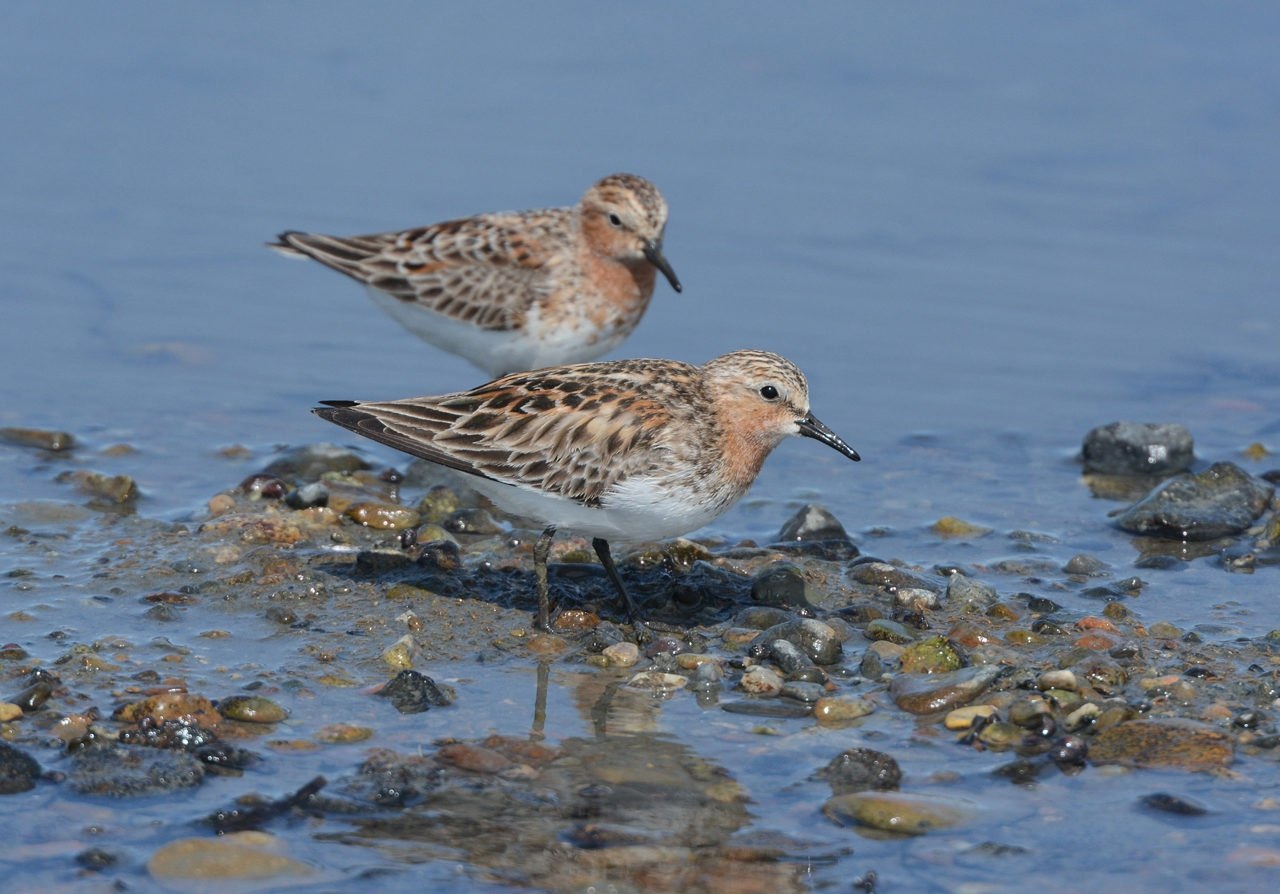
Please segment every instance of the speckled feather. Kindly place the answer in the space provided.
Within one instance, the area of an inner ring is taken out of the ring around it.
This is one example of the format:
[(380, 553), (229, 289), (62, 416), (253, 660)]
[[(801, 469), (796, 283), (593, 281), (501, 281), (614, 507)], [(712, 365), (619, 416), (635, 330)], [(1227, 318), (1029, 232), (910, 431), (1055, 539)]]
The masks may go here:
[[(548, 499), (535, 505), (538, 518), (597, 536), (618, 536), (618, 525), (591, 521), (612, 514), (635, 517), (641, 537), (668, 536), (692, 530), (722, 513), (749, 488), (768, 453), (787, 435), (803, 434), (820, 439), (854, 459), (857, 455), (809, 414), (807, 384), (802, 373), (786, 359), (764, 351), (738, 351), (698, 367), (672, 360), (630, 360), (559, 367), (508, 376), (466, 392), (385, 402), (334, 402), (315, 411), (323, 418), (412, 455)], [(484, 489), (502, 504), (505, 489)], [(761, 396), (770, 387), (775, 398)]]
[(663, 272), (678, 292), (681, 285), (660, 251), (667, 218), (667, 204), (653, 183), (632, 174), (613, 174), (595, 183), (575, 207), (485, 214), (402, 231), (347, 237), (286, 231), (270, 246), (287, 254), (310, 257), (366, 285), (380, 305), (419, 337), (463, 356), (490, 373), (597, 358), (625, 338), (641, 320), (652, 295), (657, 271)]

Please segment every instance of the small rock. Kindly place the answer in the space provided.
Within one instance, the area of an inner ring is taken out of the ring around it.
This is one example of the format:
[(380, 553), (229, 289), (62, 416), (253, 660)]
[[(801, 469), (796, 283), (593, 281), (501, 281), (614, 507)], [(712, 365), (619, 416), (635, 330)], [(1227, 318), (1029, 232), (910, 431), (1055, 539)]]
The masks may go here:
[(897, 706), (913, 714), (926, 714), (950, 709), (967, 704), (979, 695), (1001, 675), (1001, 669), (993, 664), (965, 668), (947, 673), (921, 674), (897, 674), (890, 683), (889, 691)]
[(138, 490), (134, 479), (127, 475), (110, 476), (86, 470), (74, 470), (61, 473), (55, 478), (59, 482), (70, 482), (81, 491), (91, 497), (102, 499), (117, 504), (125, 504), (135, 502), (138, 496)]
[(905, 673), (918, 674), (930, 674), (954, 671), (960, 668), (963, 663), (962, 658), (945, 636), (934, 636), (908, 645), (899, 658), (901, 670)]
[(833, 724), (845, 723), (870, 714), (875, 710), (875, 704), (866, 698), (853, 696), (825, 696), (820, 698), (814, 703), (813, 712), (814, 716), (820, 723)]
[(1084, 554), (1077, 554), (1067, 561), (1063, 568), (1065, 574), (1089, 577), (1101, 576), (1106, 573), (1108, 565), (1095, 557)]
[(682, 689), (688, 685), (688, 678), (681, 675), (652, 671), (643, 671), (629, 679), (626, 684), (628, 688), (651, 691), (655, 694), (670, 694)]
[(893, 792), (854, 792), (833, 797), (824, 804), (823, 813), (830, 819), (842, 825), (853, 824), (908, 835), (920, 835), (936, 830), (954, 827), (968, 820), (975, 813), (972, 806), (960, 800), (934, 796)]
[(814, 704), (825, 695), (825, 688), (821, 685), (813, 682), (793, 681), (784, 681), (780, 694), (783, 697), (791, 698), (809, 704)]
[(951, 575), (948, 581), (946, 597), (950, 604), (965, 611), (981, 612), (997, 602), (999, 598), (996, 590), (993, 586), (970, 578), (963, 574), (956, 573)]
[(955, 709), (949, 712), (944, 719), (944, 724), (947, 729), (954, 730), (963, 730), (970, 729), (978, 719), (988, 720), (994, 717), (997, 712), (995, 706), (988, 704), (966, 706)]
[(846, 541), (850, 539), (842, 524), (827, 509), (815, 504), (806, 504), (782, 526), (776, 538), (777, 542), (798, 541), (818, 541), (839, 540)]
[(827, 781), (835, 795), (871, 790), (886, 791), (897, 790), (902, 774), (899, 765), (890, 755), (871, 749), (854, 747), (841, 753), (815, 775)]
[(74, 436), (65, 432), (30, 428), (12, 427), (1, 427), (0, 432), (0, 440), (4, 441), (17, 446), (38, 448), (54, 452), (59, 452), (72, 449), (75, 445)]
[(850, 568), (849, 575), (854, 582), (871, 586), (877, 586), (891, 592), (904, 588), (916, 588), (941, 592), (940, 589), (924, 579), (911, 574), (888, 563), (876, 561), (857, 562)]
[(909, 587), (898, 589), (893, 595), (893, 602), (896, 607), (910, 612), (919, 613), (935, 609), (941, 604), (941, 599), (938, 593), (928, 589)]
[(287, 493), (285, 497), (286, 505), (294, 509), (303, 509), (327, 506), (330, 496), (328, 488), (322, 482), (309, 482)]
[(784, 606), (805, 606), (810, 604), (806, 594), (807, 586), (804, 576), (798, 567), (790, 563), (783, 563), (767, 567), (752, 579), (751, 592), (752, 600), (758, 604)]
[(1138, 534), (1187, 541), (1210, 540), (1244, 531), (1264, 512), (1274, 492), (1274, 488), (1259, 481), (1231, 463), (1216, 463), (1200, 474), (1185, 474), (1169, 480), (1125, 511), (1115, 521), (1122, 530)]
[(1090, 757), (1095, 764), (1116, 764), (1141, 767), (1159, 767), (1192, 771), (1212, 770), (1228, 766), (1233, 761), (1233, 743), (1229, 733), (1192, 721), (1173, 719), (1135, 719), (1115, 725), (1095, 735), (1089, 747)]
[(271, 700), (261, 696), (233, 696), (219, 701), (218, 711), (225, 718), (243, 722), (264, 724), (281, 722), (289, 716), (286, 710)]
[(1041, 691), (1055, 689), (1074, 691), (1078, 690), (1078, 682), (1076, 676), (1071, 670), (1051, 670), (1043, 672), (1037, 677), (1037, 686)]
[(784, 684), (782, 677), (774, 670), (762, 665), (756, 665), (748, 668), (743, 674), (739, 684), (743, 690), (752, 694), (772, 697), (780, 694)]
[(874, 641), (886, 641), (891, 643), (904, 644), (911, 642), (915, 637), (910, 630), (898, 622), (881, 618), (875, 619), (868, 623), (863, 631), (864, 636), (868, 639)]
[(444, 707), (452, 703), (452, 697), (438, 686), (432, 679), (416, 671), (410, 670), (403, 670), (377, 692), (380, 697), (388, 698), (399, 713), (408, 714), (425, 712), (431, 707)]
[(1188, 470), (1193, 460), (1193, 442), (1189, 430), (1181, 424), (1144, 424), (1129, 422), (1115, 422), (1092, 430), (1085, 437), (1082, 448), (1084, 472), (1111, 475), (1170, 475)]
[(186, 751), (155, 748), (126, 747), (113, 744), (94, 744), (76, 751), (71, 757), (72, 768), (67, 778), (70, 787), (78, 793), (114, 797), (135, 797), (167, 793), (197, 786), (203, 781), (205, 770), (203, 763), (196, 757)]
[(992, 529), (952, 516), (946, 516), (939, 519), (931, 526), (931, 530), (939, 536), (950, 539), (957, 538), (977, 538), (990, 533)]
[(147, 870), (157, 880), (265, 879), (308, 875), (313, 871), (307, 865), (280, 853), (281, 843), (274, 837), (262, 832), (234, 832), (218, 837), (178, 839), (163, 846), (147, 860)]
[(1208, 809), (1203, 805), (1187, 797), (1163, 792), (1143, 796), (1139, 801), (1145, 807), (1155, 811), (1183, 816), (1202, 816), (1208, 814)]
[(40, 778), (42, 771), (37, 761), (19, 749), (0, 740), (0, 795), (14, 794), (30, 790)]
[(351, 505), (344, 511), (344, 515), (359, 524), (379, 530), (403, 530), (416, 527), (420, 522), (420, 516), (415, 510), (393, 504), (366, 502), (359, 502)]
[(193, 723), (205, 728), (215, 728), (223, 717), (207, 697), (184, 692), (176, 691), (162, 693), (142, 700), (124, 705), (114, 713), (115, 719), (128, 723), (140, 724), (146, 721), (158, 726), (172, 720)]
[(830, 665), (839, 660), (842, 650), (841, 642), (837, 633), (831, 626), (815, 619), (803, 618), (785, 622), (768, 628), (759, 634), (752, 642), (752, 647), (758, 647), (762, 650), (771, 648), (773, 641), (781, 639), (789, 642), (796, 646), (817, 665)]
[(606, 658), (611, 666), (624, 668), (634, 666), (639, 659), (639, 649), (636, 644), (628, 641), (622, 641), (609, 646), (602, 650), (601, 654)]
[(796, 646), (787, 640), (779, 639), (770, 644), (769, 655), (771, 659), (786, 676), (790, 677), (814, 667), (813, 661)]

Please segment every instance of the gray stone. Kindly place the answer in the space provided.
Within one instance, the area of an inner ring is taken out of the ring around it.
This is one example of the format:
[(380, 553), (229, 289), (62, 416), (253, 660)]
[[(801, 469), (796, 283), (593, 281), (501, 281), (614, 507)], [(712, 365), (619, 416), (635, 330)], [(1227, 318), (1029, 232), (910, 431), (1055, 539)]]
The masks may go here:
[(1265, 510), (1274, 492), (1274, 488), (1254, 478), (1232, 463), (1218, 463), (1201, 473), (1182, 475), (1166, 482), (1121, 514), (1115, 521), (1121, 529), (1136, 534), (1189, 541), (1209, 540), (1238, 533), (1249, 527)]
[(1193, 459), (1193, 441), (1189, 430), (1181, 424), (1146, 424), (1130, 422), (1115, 422), (1092, 430), (1084, 438), (1082, 451), (1084, 472), (1113, 475), (1171, 475), (1187, 470)]

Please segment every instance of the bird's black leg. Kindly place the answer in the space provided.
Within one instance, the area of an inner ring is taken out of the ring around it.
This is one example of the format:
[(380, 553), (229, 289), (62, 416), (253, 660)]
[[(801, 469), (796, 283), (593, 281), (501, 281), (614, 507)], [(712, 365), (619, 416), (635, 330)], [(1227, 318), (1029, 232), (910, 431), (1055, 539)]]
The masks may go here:
[(628, 620), (634, 623), (638, 620), (638, 614), (635, 605), (627, 591), (612, 559), (609, 544), (602, 538), (595, 538), (592, 542), (593, 547), (614, 586), (622, 598), (628, 615)]
[(542, 533), (534, 544), (533, 553), (537, 591), (539, 601), (537, 625), (540, 630), (550, 632), (550, 607), (547, 562), (551, 542), (557, 528), (553, 525), (549, 525)]

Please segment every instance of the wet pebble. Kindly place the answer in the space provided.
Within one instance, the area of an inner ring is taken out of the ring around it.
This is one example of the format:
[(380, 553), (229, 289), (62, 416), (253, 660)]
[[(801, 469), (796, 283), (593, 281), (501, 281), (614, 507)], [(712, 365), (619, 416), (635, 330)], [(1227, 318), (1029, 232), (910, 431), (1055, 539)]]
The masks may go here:
[(16, 694), (6, 699), (7, 702), (17, 705), (23, 712), (29, 713), (40, 709), (49, 699), (58, 680), (53, 674), (42, 670), (35, 672), (28, 678), (31, 682)]
[(806, 594), (807, 586), (804, 576), (798, 567), (790, 563), (783, 563), (764, 569), (753, 578), (751, 586), (751, 597), (754, 602), (766, 605), (791, 606), (799, 606), (810, 605)]
[(920, 674), (897, 674), (890, 683), (889, 691), (898, 707), (913, 714), (926, 714), (962, 706), (970, 702), (984, 691), (1001, 675), (1001, 669), (993, 665), (981, 665), (962, 669), (948, 673)]
[(411, 668), (416, 650), (416, 643), (412, 635), (406, 634), (384, 649), (381, 656), (384, 663), (392, 670), (401, 671)]
[(205, 774), (204, 763), (186, 751), (178, 750), (119, 746), (107, 743), (97, 743), (76, 751), (71, 756), (71, 769), (67, 780), (72, 789), (81, 794), (126, 797), (146, 796), (194, 787), (201, 783)]
[(886, 753), (867, 748), (856, 747), (848, 749), (835, 757), (830, 763), (816, 774), (820, 778), (825, 779), (830, 786), (834, 795), (838, 795), (870, 790), (881, 791), (897, 790), (903, 774), (895, 759)]
[(436, 684), (431, 678), (412, 670), (403, 670), (377, 692), (380, 697), (389, 699), (396, 710), (403, 714), (422, 713), (433, 707), (445, 707), (452, 703), (452, 696)]
[(147, 871), (159, 881), (200, 880), (205, 884), (209, 880), (260, 880), (306, 876), (314, 872), (310, 867), (281, 853), (283, 843), (262, 831), (231, 832), (220, 837), (199, 837), (178, 839), (162, 846), (147, 860)]
[(1228, 766), (1233, 761), (1233, 743), (1229, 734), (1213, 727), (1189, 720), (1152, 718), (1130, 720), (1103, 730), (1094, 737), (1089, 746), (1091, 760), (1097, 764), (1116, 764), (1141, 767), (1159, 767), (1192, 771), (1211, 770)]
[(1107, 574), (1108, 565), (1095, 557), (1084, 554), (1078, 554), (1067, 561), (1063, 567), (1065, 574), (1088, 577), (1094, 577)]
[(941, 598), (938, 593), (928, 589), (911, 587), (907, 587), (896, 590), (893, 595), (893, 602), (896, 607), (908, 612), (919, 613), (935, 609), (941, 604)]
[(286, 505), (294, 509), (304, 509), (327, 506), (330, 496), (329, 490), (322, 482), (311, 482), (302, 485), (286, 494), (285, 499)]
[(963, 574), (956, 573), (950, 576), (947, 587), (946, 599), (953, 607), (969, 611), (980, 612), (997, 602), (999, 598), (996, 589), (990, 585), (973, 579)]
[(798, 541), (820, 541), (839, 540), (846, 541), (850, 539), (844, 527), (833, 514), (823, 507), (815, 504), (806, 504), (784, 523), (776, 538), (777, 542)]
[(769, 644), (769, 657), (776, 664), (783, 674), (789, 677), (808, 670), (815, 666), (808, 656), (792, 643), (783, 639), (778, 639)]
[(274, 476), (255, 474), (241, 481), (237, 488), (240, 492), (253, 499), (280, 499), (286, 496), (289, 490), (287, 484), (281, 479)]
[(1021, 743), (1025, 735), (1024, 729), (1014, 724), (1006, 721), (994, 721), (983, 725), (978, 734), (978, 738), (984, 745), (997, 750), (1014, 747)]
[(628, 641), (624, 641), (609, 645), (600, 652), (607, 660), (610, 666), (625, 668), (635, 666), (640, 656), (638, 645)]
[(1254, 478), (1233, 463), (1221, 462), (1198, 474), (1187, 474), (1171, 479), (1118, 516), (1115, 523), (1123, 530), (1138, 534), (1187, 541), (1209, 540), (1238, 533), (1249, 527), (1265, 510), (1275, 489)]
[(1154, 811), (1182, 816), (1202, 816), (1208, 814), (1208, 809), (1203, 805), (1187, 797), (1164, 792), (1159, 792), (1146, 795), (1139, 799), (1139, 803), (1146, 808)]
[(784, 681), (779, 695), (810, 704), (815, 703), (826, 694), (825, 687), (817, 683), (797, 681)]
[(972, 806), (960, 800), (937, 796), (894, 792), (856, 792), (834, 796), (823, 805), (823, 813), (830, 819), (842, 825), (853, 824), (908, 835), (921, 835), (935, 830), (951, 828), (968, 820), (975, 813)]
[(343, 515), (361, 525), (378, 530), (390, 530), (399, 531), (416, 527), (420, 522), (420, 516), (415, 510), (394, 504), (387, 503), (357, 502), (347, 507)]
[(904, 588), (914, 588), (937, 591), (937, 588), (924, 579), (884, 562), (871, 561), (854, 564), (850, 569), (849, 577), (857, 583), (884, 588), (891, 592)]
[(429, 539), (423, 537), (421, 528), (419, 532), (420, 537), (416, 549), (415, 561), (418, 565), (443, 571), (456, 571), (462, 567), (461, 551), (459, 545), (446, 533), (441, 530), (442, 537), (433, 537)]
[(955, 709), (949, 712), (944, 719), (944, 725), (947, 729), (960, 731), (972, 728), (978, 721), (986, 721), (996, 716), (997, 710), (995, 706), (988, 704), (972, 705)]
[(907, 646), (899, 657), (900, 668), (904, 673), (915, 674), (930, 674), (954, 671), (960, 668), (963, 663), (962, 658), (946, 636), (934, 636), (913, 643)]
[(931, 527), (932, 532), (944, 538), (974, 538), (983, 536), (991, 532), (991, 529), (953, 516), (946, 516), (937, 520)]
[(1045, 690), (1057, 689), (1071, 691), (1077, 690), (1078, 684), (1076, 676), (1071, 670), (1061, 669), (1042, 672), (1037, 678), (1038, 689)]
[(41, 776), (42, 771), (37, 761), (19, 749), (0, 740), (0, 795), (20, 793), (32, 789)]
[(722, 703), (721, 708), (724, 712), (739, 714), (772, 718), (781, 718), (790, 719), (811, 717), (812, 713), (812, 706), (790, 700), (776, 699), (769, 700), (757, 699), (744, 699), (744, 700)]
[(784, 679), (773, 669), (763, 665), (755, 665), (746, 669), (742, 676), (739, 685), (745, 691), (752, 694), (769, 697), (777, 696), (783, 691)]
[(179, 721), (196, 724), (208, 728), (216, 728), (222, 717), (211, 700), (203, 696), (179, 691), (162, 693), (122, 706), (114, 712), (115, 719), (128, 723), (141, 723), (145, 721), (160, 726), (167, 721)]
[(1119, 421), (1095, 428), (1085, 436), (1082, 447), (1083, 472), (1110, 475), (1172, 475), (1189, 469), (1193, 460), (1193, 441), (1189, 430), (1181, 424), (1148, 424)]
[(289, 716), (286, 710), (273, 701), (264, 697), (251, 696), (234, 696), (221, 700), (218, 704), (218, 711), (225, 718), (243, 722), (265, 724), (281, 722)]
[(69, 433), (59, 431), (18, 427), (0, 427), (0, 440), (16, 446), (36, 448), (56, 452), (71, 450), (75, 445), (74, 437)]
[(80, 867), (91, 872), (101, 872), (116, 866), (120, 859), (116, 854), (103, 848), (93, 847), (77, 853), (75, 857), (75, 863)]
[(820, 723), (839, 724), (848, 722), (870, 714), (875, 710), (875, 704), (869, 699), (856, 696), (824, 696), (817, 699), (813, 707), (813, 715)]
[(629, 679), (626, 684), (628, 688), (653, 692), (655, 694), (670, 694), (686, 687), (689, 681), (687, 677), (677, 674), (666, 673), (657, 671), (642, 671)]
[(1081, 705), (1068, 713), (1064, 720), (1064, 726), (1067, 731), (1074, 732), (1092, 725), (1102, 709), (1097, 704), (1090, 702)]
[(909, 629), (900, 623), (888, 619), (880, 618), (869, 622), (862, 632), (866, 638), (873, 641), (885, 641), (900, 644), (910, 643), (916, 637)]
[(132, 477), (127, 475), (119, 475), (111, 476), (86, 470), (71, 470), (59, 474), (56, 479), (59, 483), (71, 483), (80, 491), (91, 497), (104, 500), (114, 504), (127, 504), (137, 501), (138, 491), (136, 483)]
[(784, 640), (798, 647), (810, 660), (819, 665), (830, 665), (839, 660), (842, 652), (842, 646), (837, 632), (829, 625), (815, 619), (803, 618), (785, 622), (766, 629), (754, 639), (751, 646), (765, 650), (769, 649), (775, 640)]

